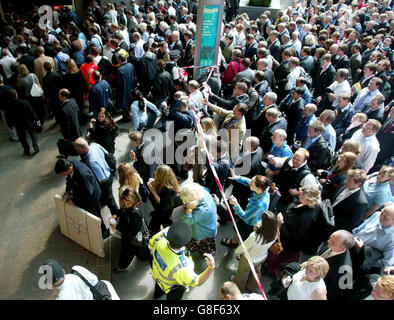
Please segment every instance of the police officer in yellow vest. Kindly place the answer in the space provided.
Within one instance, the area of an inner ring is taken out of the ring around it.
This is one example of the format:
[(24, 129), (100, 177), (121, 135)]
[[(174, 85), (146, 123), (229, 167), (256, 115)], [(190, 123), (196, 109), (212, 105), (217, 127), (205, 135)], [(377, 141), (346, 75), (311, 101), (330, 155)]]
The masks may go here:
[(167, 295), (167, 300), (180, 300), (185, 291), (189, 292), (189, 287), (200, 286), (207, 280), (215, 267), (215, 262), (212, 254), (204, 254), (208, 268), (198, 275), (194, 272), (194, 264), (191, 258), (185, 255), (184, 251), (186, 246), (190, 241), (192, 237), (192, 231), (189, 225), (184, 222), (174, 222), (171, 226), (154, 235), (149, 242), (149, 248), (152, 255), (152, 268), (151, 273), (156, 282), (154, 296), (154, 300), (165, 294)]

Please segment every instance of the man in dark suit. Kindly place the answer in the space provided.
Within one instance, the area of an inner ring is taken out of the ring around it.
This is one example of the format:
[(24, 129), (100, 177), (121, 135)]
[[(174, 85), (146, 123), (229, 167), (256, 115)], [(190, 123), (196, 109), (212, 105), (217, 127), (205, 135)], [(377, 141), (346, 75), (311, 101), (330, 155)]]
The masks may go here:
[(257, 52), (258, 44), (253, 35), (249, 34), (246, 37), (246, 43), (244, 51), (244, 57), (246, 58), (250, 58), (248, 59), (253, 60)]
[(275, 88), (276, 82), (275, 76), (273, 71), (269, 68), (268, 67), (268, 60), (264, 58), (260, 59), (256, 62), (257, 68), (255, 75), (258, 73), (256, 72), (262, 71), (263, 73), (263, 79), (261, 80), (265, 80), (267, 81), (270, 88)]
[(287, 130), (287, 120), (283, 117), (280, 116), (281, 114), (279, 110), (275, 108), (271, 108), (266, 111), (265, 116), (268, 122), (268, 124), (263, 130), (261, 134), (261, 138), (260, 139), (261, 143), (260, 145), (263, 150), (264, 154), (269, 152), (271, 149), (272, 145), (272, 141), (271, 139), (273, 134), (275, 130), (280, 129)]
[(287, 81), (287, 77), (290, 72), (289, 61), (292, 55), (292, 49), (288, 48), (289, 49), (285, 49), (282, 53), (282, 61), (278, 67), (276, 68), (274, 73), (278, 88), (279, 87), (284, 87)]
[(345, 44), (339, 45), (337, 53), (339, 57), (338, 61), (336, 62), (334, 66), (336, 70), (338, 70), (342, 68), (346, 68), (350, 73), (350, 64), (349, 59), (347, 55), (348, 50), (348, 46)]
[[(261, 162), (263, 158), (263, 151), (259, 145), (261, 143), (257, 137), (251, 136), (246, 139), (244, 145), (242, 156), (239, 157), (235, 162), (235, 166), (234, 170), (237, 175), (243, 176), (251, 179), (256, 175), (260, 174), (261, 168)], [(232, 195), (238, 199), (240, 204), (242, 208), (246, 208), (251, 192), (250, 188), (240, 183), (234, 182), (233, 185)]]
[(117, 89), (116, 102), (116, 107), (122, 110), (122, 121), (128, 122), (132, 120), (130, 114), (130, 108), (131, 104), (130, 91), (135, 88), (136, 82), (136, 75), (134, 67), (131, 63), (127, 63), (127, 59), (125, 55), (119, 53), (118, 59), (120, 63), (115, 76), (114, 87), (118, 88)]
[(270, 33), (269, 38), (269, 42), (270, 42), (267, 49), (269, 50), (272, 57), (277, 61), (279, 61), (280, 57), (280, 47), (281, 45), (279, 39), (279, 32), (275, 30), (272, 30)]
[(327, 87), (331, 85), (335, 80), (336, 76), (336, 71), (334, 67), (332, 66), (331, 61), (331, 54), (326, 54), (322, 56), (321, 61), (321, 67), (317, 74), (316, 78), (314, 78), (313, 86), (314, 90), (314, 92), (313, 96), (316, 98), (321, 97), (324, 93)]
[(351, 55), (349, 59), (350, 66), (352, 79), (352, 83), (354, 84), (358, 82), (360, 75), (358, 71), (361, 67), (361, 63), (362, 59), (360, 51), (361, 51), (361, 46), (358, 42), (357, 44), (353, 45), (351, 49), (352, 54)]
[(324, 279), (327, 291), (327, 300), (342, 300), (352, 288), (351, 286), (353, 278), (352, 263), (351, 257), (349, 251), (355, 244), (354, 236), (349, 231), (343, 230), (338, 230), (331, 234), (330, 238), (327, 243), (323, 243), (317, 251), (317, 255), (325, 258), (329, 265), (329, 270)]
[(325, 128), (323, 123), (319, 120), (315, 120), (309, 124), (308, 135), (301, 143), (301, 147), (302, 147), (309, 151), (310, 155), (308, 159), (308, 166), (314, 174), (318, 169), (328, 169), (327, 157), (329, 157), (329, 148), (327, 143), (322, 134)]
[(252, 135), (255, 136), (259, 137), (261, 134), (262, 129), (268, 125), (268, 122), (265, 116), (267, 110), (271, 109), (269, 108), (274, 108), (278, 109), (277, 105), (275, 104), (277, 100), (277, 96), (276, 93), (272, 92), (268, 92), (264, 95), (263, 100), (263, 107), (256, 119), (250, 124), (249, 123), (252, 133)]
[(60, 102), (58, 98), (58, 93), (62, 86), (62, 79), (59, 73), (53, 70), (51, 64), (45, 61), (44, 67), (47, 72), (43, 79), (43, 85), (44, 95), (47, 101), (49, 111), (54, 113), (56, 121), (60, 110)]
[(58, 97), (61, 103), (61, 109), (58, 120), (61, 128), (61, 132), (64, 138), (64, 139), (74, 141), (81, 136), (82, 136), (82, 132), (79, 124), (78, 117), (78, 106), (75, 99), (71, 98), (71, 94), (68, 89), (60, 89), (58, 95)]
[(368, 48), (362, 53), (362, 58), (361, 67), (364, 67), (368, 62), (372, 53), (375, 51), (377, 46), (379, 42), (377, 39), (373, 39), (369, 41), (367, 45)]
[(379, 170), (384, 161), (385, 161), (394, 155), (394, 106), (392, 106), (387, 119), (384, 121), (382, 126), (376, 136), (380, 145), (380, 151), (375, 162), (374, 167), (371, 171), (372, 172)]
[[(19, 139), (24, 150), (24, 153), (26, 156), (33, 155), (39, 152), (39, 148), (37, 142), (37, 134), (34, 126), (34, 122), (38, 120), (38, 118), (31, 105), (27, 100), (22, 99), (18, 99), (18, 95), (16, 90), (8, 90), (11, 105), (9, 108), (8, 117), (7, 121), (10, 127), (15, 127)], [(31, 138), (34, 150), (31, 154), (30, 152), (30, 146), (27, 141), (26, 136), (26, 131), (28, 132)]]
[(335, 228), (348, 230), (350, 232), (361, 223), (364, 215), (368, 208), (368, 201), (361, 187), (366, 180), (366, 174), (364, 170), (360, 169), (348, 170), (347, 178), (344, 186), (338, 189), (337, 193), (333, 194), (331, 201), (335, 218)]
[(362, 112), (366, 114), (368, 116), (368, 120), (373, 119), (377, 120), (381, 123), (383, 123), (384, 113), (384, 104), (385, 98), (382, 94), (378, 94), (372, 98), (369, 105), (367, 105), (363, 108)]
[(304, 68), (305, 72), (309, 74), (310, 74), (313, 68), (314, 64), (314, 60), (312, 56), (311, 55), (312, 52), (310, 47), (306, 46), (302, 48), (300, 54), (301, 57), (300, 62), (300, 67)]
[(298, 127), (302, 120), (303, 116), (302, 112), (305, 105), (305, 101), (301, 98), (304, 92), (303, 88), (296, 87), (292, 93), (292, 99), (286, 104), (282, 105), (280, 111), (287, 116), (288, 123), (287, 132), (288, 138), (287, 140), (289, 145), (293, 144)]
[(143, 180), (145, 185), (148, 183), (149, 179), (154, 177), (154, 173), (158, 165), (162, 163), (161, 159), (158, 157), (157, 152), (155, 145), (152, 141), (144, 141), (142, 133), (138, 131), (135, 131), (131, 133), (130, 132), (129, 136), (131, 143), (136, 151), (131, 150), (129, 154), (131, 159), (133, 162), (133, 166), (138, 172)]
[(336, 115), (335, 119), (332, 124), (332, 125), (334, 129), (336, 132), (337, 137), (344, 133), (350, 124), (351, 124), (351, 120), (354, 114), (354, 111), (353, 107), (350, 102), (350, 96), (347, 94), (341, 94), (338, 98), (338, 106), (336, 110), (335, 109)]
[(34, 73), (34, 63), (35, 57), (28, 54), (28, 48), (24, 46), (19, 46), (16, 50), (17, 54), (19, 54), (22, 56), (16, 61), (20, 64), (25, 64), (28, 69), (30, 73)]
[(101, 218), (101, 211), (99, 202), (102, 194), (101, 189), (95, 175), (87, 165), (77, 160), (66, 160), (64, 157), (57, 160), (55, 167), (55, 172), (60, 175), (67, 176), (66, 183), (66, 190), (63, 196), (63, 200), (69, 204), (77, 206), (98, 217), (101, 219), (101, 231), (102, 231), (103, 238), (109, 237), (110, 233), (103, 222)]
[(278, 67), (276, 68), (274, 72), (279, 100), (282, 100), (286, 95), (285, 86), (287, 82), (287, 77), (289, 74), (291, 70), (290, 69), (289, 62), (291, 57), (293, 53), (293, 49), (287, 48), (282, 53), (282, 61)]
[(191, 65), (187, 63), (192, 59), (193, 54), (192, 51), (192, 47), (194, 46), (193, 35), (189, 30), (185, 31), (183, 35), (185, 42), (185, 46), (180, 64), (181, 67)]

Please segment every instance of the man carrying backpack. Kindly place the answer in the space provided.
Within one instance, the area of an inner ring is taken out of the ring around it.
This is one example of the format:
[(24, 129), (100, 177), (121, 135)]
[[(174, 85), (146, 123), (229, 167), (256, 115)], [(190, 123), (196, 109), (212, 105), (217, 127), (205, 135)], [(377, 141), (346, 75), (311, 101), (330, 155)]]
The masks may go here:
[(70, 59), (70, 56), (67, 54), (61, 51), (62, 49), (63, 48), (59, 45), (55, 45), (53, 50), (55, 54), (54, 61), (56, 69), (57, 72), (62, 76), (66, 74), (67, 73), (66, 62), (66, 61)]
[(104, 280), (100, 281), (95, 274), (92, 273), (85, 268), (80, 266), (72, 266), (72, 273), (66, 273), (65, 269), (54, 259), (50, 259), (45, 262), (43, 266), (47, 276), (50, 277), (47, 281), (48, 285), (50, 282), (57, 291), (56, 300), (121, 300), (110, 282)]

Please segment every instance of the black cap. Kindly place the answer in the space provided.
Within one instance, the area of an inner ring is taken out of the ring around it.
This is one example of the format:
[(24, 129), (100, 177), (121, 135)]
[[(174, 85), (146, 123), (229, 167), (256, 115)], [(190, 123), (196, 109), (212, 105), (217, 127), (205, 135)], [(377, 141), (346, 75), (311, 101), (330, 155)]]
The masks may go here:
[(44, 265), (46, 265), (52, 268), (52, 283), (54, 284), (61, 279), (64, 278), (64, 272), (63, 268), (57, 261), (53, 259), (50, 259), (46, 261)]
[(167, 234), (167, 238), (170, 243), (171, 244), (177, 247), (181, 247), (187, 245), (190, 241), (192, 238), (192, 231), (190, 227), (187, 223), (183, 222), (174, 222), (170, 227)]

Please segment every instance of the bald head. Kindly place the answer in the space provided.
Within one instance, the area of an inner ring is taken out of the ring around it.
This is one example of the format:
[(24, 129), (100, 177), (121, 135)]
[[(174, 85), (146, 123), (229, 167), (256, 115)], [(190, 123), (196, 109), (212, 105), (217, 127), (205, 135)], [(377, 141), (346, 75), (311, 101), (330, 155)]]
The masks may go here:
[(74, 146), (76, 150), (79, 154), (83, 155), (87, 153), (88, 153), (89, 149), (89, 145), (87, 141), (84, 138), (80, 137), (74, 141)]
[(259, 139), (257, 137), (251, 136), (252, 137), (248, 137), (245, 141), (245, 150), (250, 152), (254, 152), (258, 147), (260, 143)]

